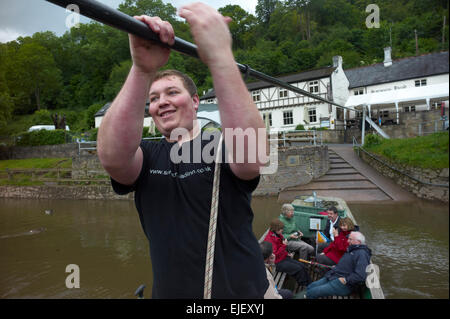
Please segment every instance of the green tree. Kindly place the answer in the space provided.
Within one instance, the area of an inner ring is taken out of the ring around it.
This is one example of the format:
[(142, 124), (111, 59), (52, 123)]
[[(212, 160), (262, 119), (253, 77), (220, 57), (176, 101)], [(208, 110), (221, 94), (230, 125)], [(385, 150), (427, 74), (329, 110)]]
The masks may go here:
[[(61, 72), (57, 67), (51, 53), (44, 47), (34, 42), (29, 42), (20, 46), (15, 55), (11, 60), (7, 67), (6, 76), (8, 82), (8, 86), (13, 96), (20, 96), (27, 97), (28, 105), (20, 107), (16, 104), (16, 109), (24, 112), (28, 112), (41, 109), (42, 103), (53, 103), (55, 97), (61, 88), (62, 83)], [(35, 104), (31, 103), (33, 99)]]

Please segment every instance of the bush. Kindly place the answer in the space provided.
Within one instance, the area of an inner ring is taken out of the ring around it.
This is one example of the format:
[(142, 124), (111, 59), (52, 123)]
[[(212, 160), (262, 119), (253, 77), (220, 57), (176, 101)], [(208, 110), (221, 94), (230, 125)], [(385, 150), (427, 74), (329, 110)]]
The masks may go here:
[(304, 126), (300, 124), (296, 126), (295, 130), (305, 130)]
[(17, 140), (16, 145), (21, 146), (33, 146), (46, 145), (65, 144), (65, 138), (66, 132), (63, 130), (57, 129), (59, 130), (41, 130), (23, 133), (18, 136)]
[(380, 136), (376, 134), (367, 134), (364, 141), (364, 146), (368, 148), (372, 147), (373, 146), (379, 145), (383, 142), (383, 138)]

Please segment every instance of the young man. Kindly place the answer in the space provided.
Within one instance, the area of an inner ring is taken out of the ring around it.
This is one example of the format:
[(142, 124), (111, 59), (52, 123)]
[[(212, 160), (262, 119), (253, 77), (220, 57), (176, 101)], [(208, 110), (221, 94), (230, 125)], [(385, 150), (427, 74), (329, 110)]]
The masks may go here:
[[(130, 35), (130, 47), (133, 64), (127, 79), (103, 120), (98, 135), (98, 157), (111, 177), (113, 188), (121, 195), (135, 190), (135, 202), (143, 229), (149, 241), (154, 277), (152, 298), (201, 298), (203, 294), (207, 242), (214, 168), (216, 164), (203, 160), (205, 143), (195, 123), (199, 100), (195, 86), (189, 78), (175, 71), (157, 73), (168, 61), (170, 50), (159, 45)], [(243, 155), (244, 161), (221, 164), (219, 202), (212, 284), (212, 298), (263, 298), (268, 285), (260, 249), (251, 227), (253, 215), (250, 205), (252, 191), (257, 187), (261, 162), (247, 160), (252, 156), (251, 152), (258, 152), (260, 146), (248, 140), (244, 148), (239, 150), (234, 147), (233, 138), (226, 129), (254, 130), (256, 134), (264, 131), (264, 123), (243, 82), (231, 50), (231, 38), (227, 24), (229, 20), (207, 5), (196, 3), (181, 7), (178, 14), (189, 23), (201, 59), (208, 67), (212, 76), (220, 111), (225, 148), (232, 150), (235, 155)], [(150, 113), (158, 129), (166, 137), (158, 143), (141, 142), (144, 108), (147, 96), (150, 100)], [(135, 18), (145, 23), (160, 36), (161, 41), (170, 45), (174, 43), (174, 32), (171, 25), (157, 17), (140, 16)], [(187, 161), (173, 162), (173, 147), (188, 147), (193, 151), (197, 142), (202, 145), (201, 154), (191, 154)], [(171, 134), (181, 128), (186, 134)], [(201, 161), (193, 161), (194, 157), (200, 157)], [(265, 146), (265, 135), (260, 139)]]

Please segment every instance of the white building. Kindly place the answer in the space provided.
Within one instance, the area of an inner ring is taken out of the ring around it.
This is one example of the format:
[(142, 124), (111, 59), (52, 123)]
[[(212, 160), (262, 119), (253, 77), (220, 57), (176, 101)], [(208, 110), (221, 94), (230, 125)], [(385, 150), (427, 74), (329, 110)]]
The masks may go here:
[[(344, 70), (342, 68), (342, 58), (338, 56), (333, 57), (333, 66), (280, 77), (279, 79), (307, 91), (345, 106), (356, 111), (346, 110), (300, 95), (264, 82), (255, 82), (246, 84), (264, 119), (269, 116), (270, 126), (283, 131), (295, 129), (298, 124), (302, 124), (307, 129), (314, 127), (327, 127), (331, 129), (343, 129), (346, 125), (347, 120), (360, 116), (361, 105), (367, 105), (374, 119), (382, 118), (384, 122), (399, 123), (399, 116), (400, 112), (423, 111), (441, 107), (442, 103), (448, 109), (448, 89), (449, 79), (448, 52), (433, 53), (415, 57), (391, 60), (391, 48), (385, 48), (385, 62), (372, 65)], [(203, 103), (217, 103), (213, 89), (200, 98)]]
[(424, 111), (444, 107), (448, 109), (449, 89), (449, 66), (448, 62), (449, 56), (448, 52), (434, 53), (394, 60), (391, 59), (391, 48), (387, 47), (385, 51), (385, 57), (384, 62), (364, 67), (355, 68), (344, 70), (349, 82), (349, 97), (344, 106), (361, 109), (361, 105), (366, 105), (370, 111), (371, 117), (390, 123), (399, 123), (401, 112), (409, 112)]
[[(276, 128), (282, 131), (294, 130), (297, 125), (301, 124), (307, 129), (313, 127), (327, 127), (333, 129), (338, 125), (343, 125), (344, 114), (341, 110), (330, 104), (315, 100), (315, 99), (280, 88), (266, 82), (259, 81), (246, 84), (248, 89), (264, 120), (268, 117), (270, 127)], [(294, 86), (327, 99), (343, 105), (346, 101), (348, 97), (348, 87), (349, 83), (342, 68), (342, 58), (336, 55), (333, 59), (333, 66), (312, 70), (290, 75), (279, 77), (280, 80), (288, 83)], [(211, 90), (199, 99), (204, 103), (217, 103), (214, 91)]]
[[(449, 59), (448, 52), (431, 53), (420, 56), (391, 60), (391, 48), (385, 48), (385, 62), (362, 67), (343, 70), (342, 65), (342, 57), (334, 56), (332, 66), (279, 77), (279, 79), (299, 88), (355, 110), (351, 111), (342, 109), (330, 104), (319, 101), (287, 90), (262, 81), (248, 83), (247, 87), (264, 120), (269, 122), (270, 127), (283, 131), (294, 130), (299, 123), (306, 129), (324, 127), (331, 129), (344, 129), (351, 121), (347, 121), (359, 116), (362, 105), (367, 105), (373, 119), (382, 119), (383, 124), (398, 123), (402, 112), (426, 111), (434, 108), (449, 107)], [(199, 115), (210, 117), (213, 121), (218, 122), (217, 100), (213, 89), (200, 98)], [(95, 115), (95, 127), (99, 127), (102, 118), (111, 103), (107, 103)], [(152, 128), (153, 124), (148, 112), (147, 104), (144, 126)]]

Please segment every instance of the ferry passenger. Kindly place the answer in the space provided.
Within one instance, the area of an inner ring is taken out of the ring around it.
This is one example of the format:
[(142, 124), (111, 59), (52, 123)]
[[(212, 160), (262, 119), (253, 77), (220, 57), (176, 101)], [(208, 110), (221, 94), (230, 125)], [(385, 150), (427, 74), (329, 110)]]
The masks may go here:
[(271, 243), (264, 240), (260, 245), (266, 268), (267, 279), (269, 282), (269, 286), (264, 296), (264, 299), (293, 299), (293, 294), (290, 290), (286, 289), (279, 289), (276, 285), (273, 277), (273, 273), (274, 269), (272, 267), (274, 266), (275, 256), (273, 253), (273, 247)]
[(279, 218), (284, 224), (283, 236), (288, 240), (287, 249), (290, 252), (298, 252), (301, 259), (307, 260), (315, 253), (314, 247), (300, 239), (304, 235), (297, 226), (293, 217), (294, 215), (294, 207), (290, 204), (283, 204), (281, 213)]
[(295, 278), (295, 279), (300, 286), (308, 285), (311, 281), (306, 269), (304, 265), (298, 261), (291, 258), (295, 255), (292, 253), (288, 253), (286, 249), (287, 247), (287, 240), (283, 237), (282, 233), (284, 228), (284, 224), (278, 219), (274, 219), (270, 225), (270, 229), (264, 240), (273, 244), (273, 251), (275, 255), (275, 263), (277, 271), (286, 273)]
[(353, 290), (366, 280), (366, 268), (370, 263), (371, 251), (367, 246), (365, 242), (365, 238), (363, 234), (359, 232), (351, 232), (348, 239), (349, 245), (345, 254), (343, 255), (338, 264), (326, 273), (323, 278), (310, 284), (307, 288), (306, 293), (306, 298), (312, 299), (329, 296), (346, 296), (351, 294)]
[(329, 244), (323, 251), (322, 253), (317, 256), (316, 261), (319, 263), (331, 266), (333, 266), (337, 264), (346, 251), (348, 246), (348, 236), (351, 232), (355, 230), (355, 226), (350, 218), (346, 217), (344, 218), (340, 218), (339, 225), (339, 229), (333, 228), (334, 236), (334, 241)]
[[(171, 51), (169, 47), (129, 34), (130, 51), (133, 63), (126, 81), (104, 117), (98, 132), (98, 156), (103, 166), (111, 177), (114, 190), (120, 195), (135, 191), (135, 203), (143, 230), (149, 242), (154, 277), (152, 292), (152, 298), (204, 298), (205, 267), (215, 163), (211, 143), (219, 138), (210, 134), (208, 140), (201, 134), (196, 114), (199, 104), (199, 98), (195, 84), (189, 77), (177, 71), (158, 71), (168, 62)], [(177, 12), (180, 17), (186, 19), (198, 49), (199, 56), (211, 73), (220, 113), (225, 149), (233, 149), (236, 158), (220, 165), (220, 179), (217, 226), (213, 267), (212, 298), (263, 298), (268, 286), (265, 270), (258, 242), (252, 231), (253, 213), (251, 207), (251, 194), (258, 185), (260, 170), (266, 159), (257, 152), (266, 149), (267, 140), (264, 122), (245, 85), (232, 53), (232, 39), (228, 26), (231, 19), (223, 16), (212, 7), (199, 2), (182, 6)], [(164, 44), (173, 45), (175, 41), (174, 31), (170, 23), (160, 19), (143, 15), (134, 17), (148, 26)], [(149, 112), (159, 131), (165, 137), (159, 142), (141, 141), (147, 98), (150, 102)], [(233, 148), (234, 139), (244, 139), (249, 131), (255, 132), (255, 139), (247, 139), (243, 149)], [(175, 156), (187, 149), (188, 159)]]
[[(327, 211), (328, 217), (324, 232), (324, 233), (332, 242), (334, 239), (334, 233), (333, 229), (338, 228), (340, 216), (338, 215), (338, 211), (336, 207), (335, 206), (331, 206)], [(316, 243), (317, 247), (318, 247), (317, 252), (318, 254), (323, 252), (323, 250), (331, 243)]]

